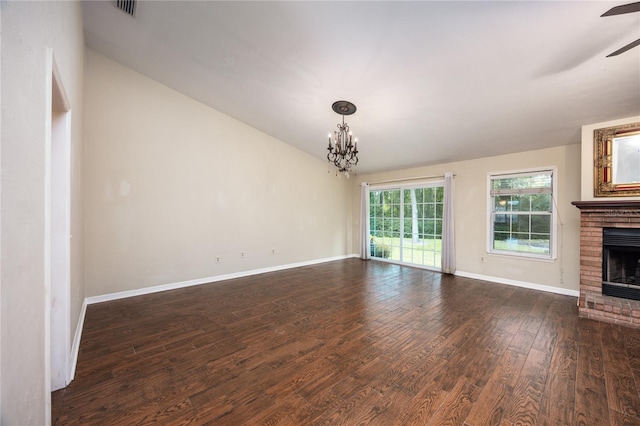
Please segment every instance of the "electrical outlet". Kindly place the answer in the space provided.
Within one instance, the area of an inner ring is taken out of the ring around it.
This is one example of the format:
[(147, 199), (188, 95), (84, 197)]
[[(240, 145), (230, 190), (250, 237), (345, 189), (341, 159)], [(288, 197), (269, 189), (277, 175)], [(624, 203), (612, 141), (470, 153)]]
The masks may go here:
[(220, 256), (216, 256), (216, 263), (220, 263), (221, 262), (221, 258)]
[(271, 250), (271, 254), (274, 255), (275, 253), (275, 248), (272, 248)]
[(245, 253), (243, 252), (240, 253), (242, 259), (243, 258), (245, 257)]
[(480, 262), (484, 262), (485, 260), (484, 256), (481, 256), (480, 260), (482, 261)]

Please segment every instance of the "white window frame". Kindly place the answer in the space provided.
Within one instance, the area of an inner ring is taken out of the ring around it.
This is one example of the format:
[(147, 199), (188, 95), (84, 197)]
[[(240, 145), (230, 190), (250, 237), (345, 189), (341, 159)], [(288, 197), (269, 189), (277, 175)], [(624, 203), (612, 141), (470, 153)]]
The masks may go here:
[[(552, 261), (557, 258), (557, 236), (558, 232), (557, 219), (557, 166), (545, 167), (515, 170), (499, 172), (491, 172), (487, 174), (487, 228), (486, 249), (488, 254), (504, 256), (524, 258), (538, 260), (547, 260)], [(494, 201), (491, 192), (491, 184), (493, 179), (500, 178), (519, 177), (550, 172), (552, 176), (551, 199), (550, 249), (548, 254), (541, 254), (500, 250), (493, 249), (493, 239), (494, 233), (493, 224), (493, 215)]]

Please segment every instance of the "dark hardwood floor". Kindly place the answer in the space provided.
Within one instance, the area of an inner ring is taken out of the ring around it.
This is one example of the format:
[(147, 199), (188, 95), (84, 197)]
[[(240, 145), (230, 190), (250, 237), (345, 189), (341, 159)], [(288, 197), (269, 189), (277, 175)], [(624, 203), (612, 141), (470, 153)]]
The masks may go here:
[(66, 389), (52, 393), (53, 424), (149, 424), (380, 425), (640, 425), (640, 331), (578, 318), (575, 298), (457, 277), (379, 262), (351, 259), (88, 306), (75, 379)]

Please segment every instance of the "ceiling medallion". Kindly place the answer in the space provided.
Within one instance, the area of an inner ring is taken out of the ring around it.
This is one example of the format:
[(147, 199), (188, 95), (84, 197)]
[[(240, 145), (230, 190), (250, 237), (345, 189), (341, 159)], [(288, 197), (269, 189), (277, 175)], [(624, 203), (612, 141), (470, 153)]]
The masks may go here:
[(333, 132), (333, 142), (331, 134), (327, 135), (329, 139), (327, 160), (335, 165), (340, 173), (344, 173), (348, 178), (353, 167), (357, 166), (358, 160), (357, 138), (352, 139), (352, 133), (349, 128), (348, 124), (344, 122), (344, 116), (354, 114), (357, 109), (353, 103), (344, 100), (334, 102), (332, 106), (333, 111), (342, 115), (342, 124), (338, 123), (337, 126), (338, 130)]

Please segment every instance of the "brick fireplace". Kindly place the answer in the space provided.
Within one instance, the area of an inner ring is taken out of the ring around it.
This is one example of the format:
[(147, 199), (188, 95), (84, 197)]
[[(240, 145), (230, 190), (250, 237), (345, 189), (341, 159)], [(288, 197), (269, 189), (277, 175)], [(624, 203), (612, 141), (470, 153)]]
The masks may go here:
[(640, 201), (573, 201), (573, 205), (580, 209), (581, 222), (580, 227), (580, 283), (579, 316), (597, 320), (619, 324), (636, 328), (640, 328), (640, 301), (610, 296), (603, 293), (603, 229), (620, 228), (640, 228)]

